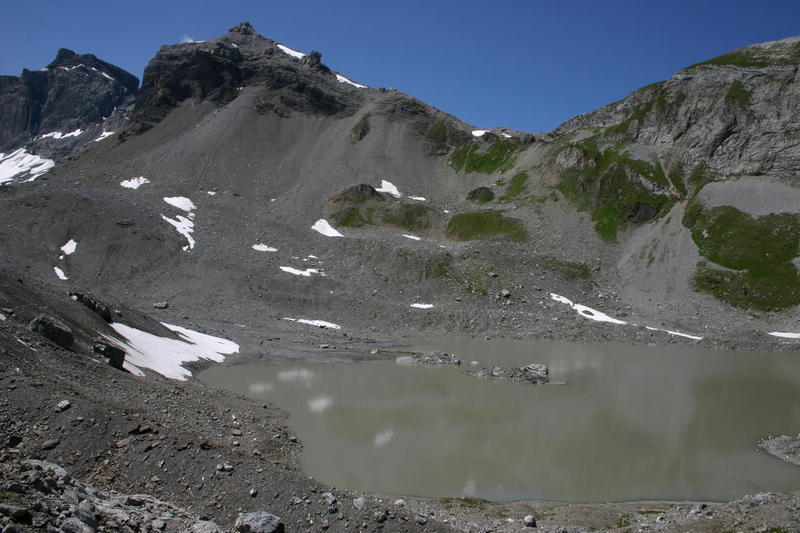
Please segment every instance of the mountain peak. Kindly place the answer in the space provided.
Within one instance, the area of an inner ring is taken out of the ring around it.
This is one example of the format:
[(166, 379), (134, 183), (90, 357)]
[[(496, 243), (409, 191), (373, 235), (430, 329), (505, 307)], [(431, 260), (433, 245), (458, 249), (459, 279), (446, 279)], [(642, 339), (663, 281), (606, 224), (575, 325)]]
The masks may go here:
[(251, 23), (247, 22), (243, 22), (229, 29), (229, 33), (238, 33), (244, 35), (253, 35), (257, 33)]

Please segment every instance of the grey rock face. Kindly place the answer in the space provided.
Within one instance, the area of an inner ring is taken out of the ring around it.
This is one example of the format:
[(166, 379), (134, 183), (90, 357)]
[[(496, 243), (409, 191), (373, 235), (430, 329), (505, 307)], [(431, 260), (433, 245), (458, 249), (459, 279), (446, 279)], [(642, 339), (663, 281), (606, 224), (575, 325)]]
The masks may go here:
[[(800, 116), (800, 78), (797, 74), (799, 36), (783, 40), (753, 45), (680, 71), (667, 80), (636, 91), (623, 100), (565, 122), (554, 131), (558, 135), (570, 134), (581, 130), (614, 127), (613, 135), (619, 142), (649, 147), (655, 156), (672, 159), (677, 158), (688, 168), (701, 163), (707, 164), (708, 170), (723, 175), (774, 172), (794, 172), (800, 165), (800, 150), (796, 149), (800, 132), (797, 127)], [(580, 166), (577, 153), (567, 151), (558, 156), (557, 164), (570, 167)]]
[(71, 348), (74, 342), (74, 336), (71, 329), (64, 323), (54, 317), (45, 314), (41, 314), (32, 320), (28, 328), (39, 333), (61, 346), (68, 349)]
[(99, 300), (88, 294), (74, 292), (70, 292), (69, 295), (72, 299), (84, 305), (97, 314), (107, 322), (112, 322), (112, 314), (110, 308)]
[[(53, 132), (67, 133), (80, 129), (85, 131), (102, 122), (113, 114), (115, 109), (129, 104), (138, 86), (138, 79), (129, 73), (90, 54), (81, 55), (66, 49), (59, 49), (56, 59), (45, 68), (37, 71), (24, 70), (20, 76), (0, 76), (0, 151), (24, 146), (38, 136)], [(67, 152), (76, 144), (83, 146), (97, 136), (75, 137), (62, 141), (50, 140), (40, 145), (44, 152), (57, 154)]]
[(238, 516), (234, 526), (235, 531), (239, 533), (278, 533), (284, 531), (284, 526), (279, 517), (263, 511), (257, 512), (243, 513)]

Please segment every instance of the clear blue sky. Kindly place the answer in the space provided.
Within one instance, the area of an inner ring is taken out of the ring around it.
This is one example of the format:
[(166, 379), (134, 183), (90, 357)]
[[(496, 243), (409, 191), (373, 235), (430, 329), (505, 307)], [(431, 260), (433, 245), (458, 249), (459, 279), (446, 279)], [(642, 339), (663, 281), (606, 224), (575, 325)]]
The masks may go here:
[(145, 66), (161, 44), (176, 43), (186, 36), (201, 40), (217, 36), (241, 21), (250, 21), (259, 33), (301, 51), (320, 50), (325, 63), (354, 80), (375, 87), (395, 87), (479, 127), (505, 126), (530, 131), (548, 131), (568, 118), (619, 99), (639, 87), (669, 77), (675, 70), (745, 45), (800, 34), (800, 0), (684, 0), (653, 2), (645, 0), (429, 0), (383, 1), (257, 0), (144, 0), (124, 2), (109, 0), (4, 0), (0, 28), (0, 74), (18, 75), (23, 67), (37, 69), (52, 61), (59, 46), (96, 55), (141, 77)]

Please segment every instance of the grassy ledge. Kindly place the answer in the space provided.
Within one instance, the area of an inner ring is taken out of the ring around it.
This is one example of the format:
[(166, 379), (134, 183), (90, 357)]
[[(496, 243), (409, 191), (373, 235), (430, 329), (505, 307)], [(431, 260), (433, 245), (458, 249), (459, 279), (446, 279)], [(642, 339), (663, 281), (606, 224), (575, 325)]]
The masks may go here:
[(525, 241), (529, 240), (529, 234), (520, 221), (505, 216), (498, 210), (482, 210), (454, 215), (448, 223), (445, 234), (451, 240), (463, 241), (498, 238), (519, 241)]

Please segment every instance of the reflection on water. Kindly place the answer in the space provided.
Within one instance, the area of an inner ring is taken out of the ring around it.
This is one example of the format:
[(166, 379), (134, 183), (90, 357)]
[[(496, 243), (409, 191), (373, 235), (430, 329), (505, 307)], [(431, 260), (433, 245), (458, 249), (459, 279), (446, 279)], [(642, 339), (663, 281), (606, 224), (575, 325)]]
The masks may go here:
[(767, 490), (800, 490), (800, 468), (781, 462), (757, 449), (755, 442), (765, 435), (800, 431), (800, 359), (799, 355), (716, 352), (682, 348), (657, 348), (470, 339), (432, 339), (420, 344), (417, 349), (456, 352), (462, 360), (507, 366), (533, 362), (548, 364), (553, 381), (568, 382), (563, 386), (517, 386), (485, 382), (463, 374), (463, 368), (407, 367), (384, 361), (345, 364), (271, 365), (260, 362), (208, 369), (199, 376), (209, 384), (273, 402), (292, 413), (289, 422), (305, 444), (301, 463), (308, 474), (339, 487), (376, 492), (430, 496), (469, 496), (503, 500), (535, 498), (572, 501), (652, 499), (722, 500)]

